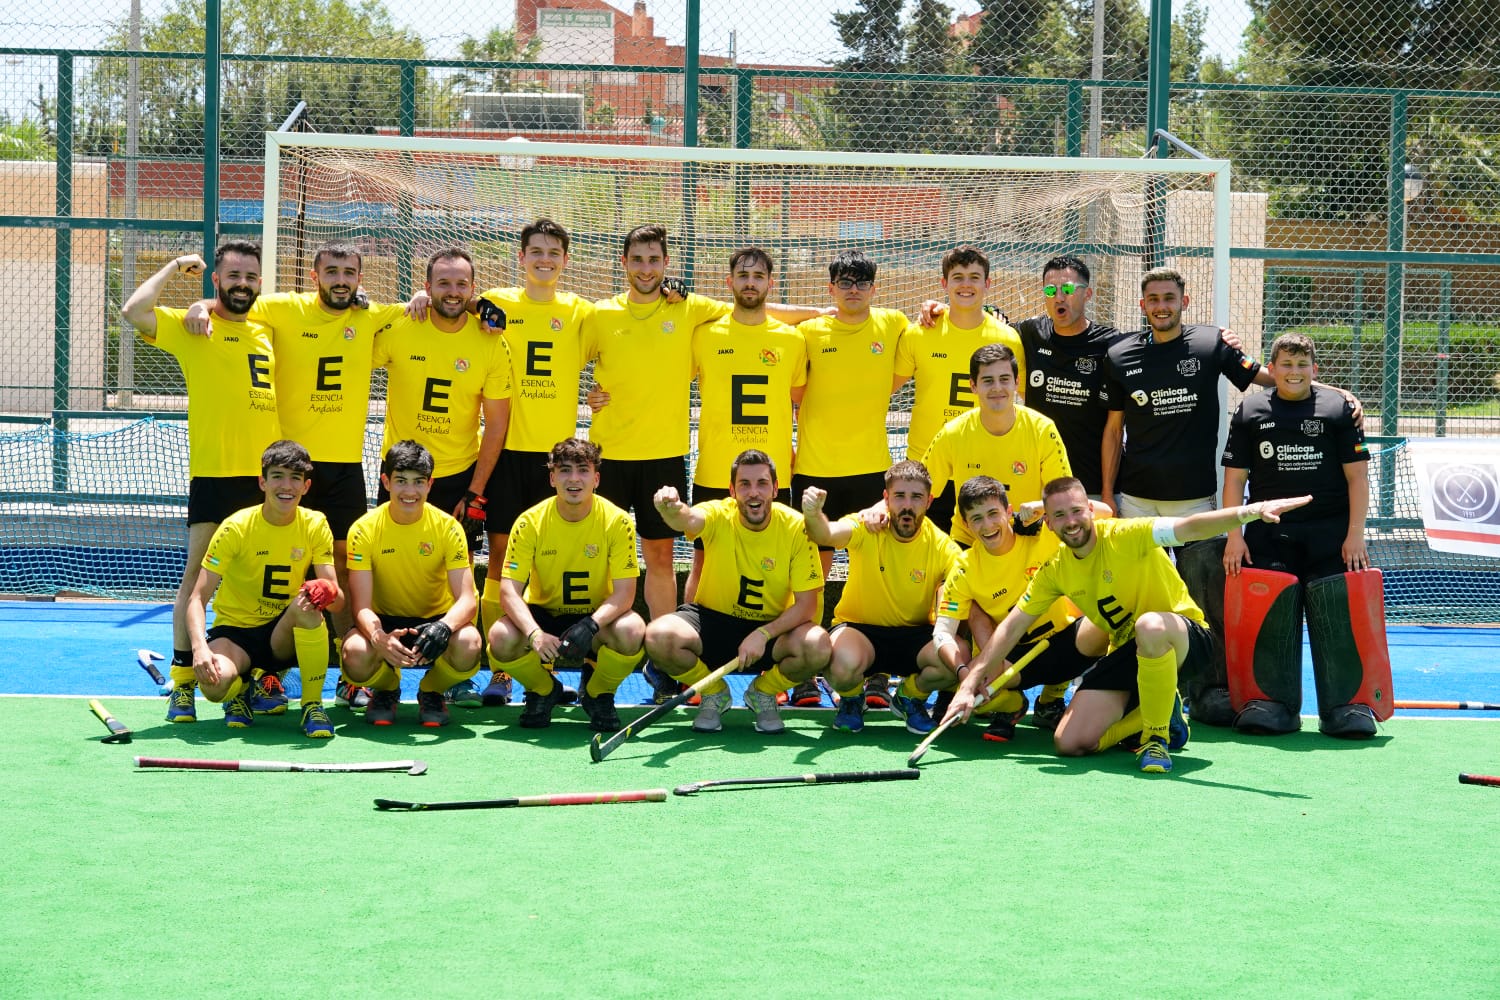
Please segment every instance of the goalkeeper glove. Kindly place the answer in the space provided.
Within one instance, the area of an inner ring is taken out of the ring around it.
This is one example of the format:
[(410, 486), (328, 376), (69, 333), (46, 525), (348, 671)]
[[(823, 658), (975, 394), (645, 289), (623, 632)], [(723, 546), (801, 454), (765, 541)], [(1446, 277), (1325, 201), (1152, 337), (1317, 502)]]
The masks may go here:
[(663, 279), (661, 283), (661, 290), (665, 295), (672, 296), (679, 300), (684, 299), (689, 295), (687, 283), (680, 277), (669, 277)]
[(480, 297), (477, 307), (477, 314), (481, 324), (502, 332), (506, 328), (507, 318), (506, 313), (501, 307), (486, 299)]
[(311, 604), (320, 611), (330, 606), (338, 598), (338, 589), (336, 585), (319, 577), (305, 582), (301, 590)]
[(477, 536), (485, 530), (487, 514), (486, 508), (487, 504), (486, 498), (471, 491), (466, 491), (455, 513), (459, 519), (465, 535), (470, 537)]

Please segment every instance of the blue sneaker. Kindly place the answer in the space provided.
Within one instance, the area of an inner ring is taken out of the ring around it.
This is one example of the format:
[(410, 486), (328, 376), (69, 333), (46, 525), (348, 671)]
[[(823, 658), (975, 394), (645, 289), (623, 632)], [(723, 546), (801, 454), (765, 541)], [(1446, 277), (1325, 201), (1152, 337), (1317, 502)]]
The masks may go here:
[(1169, 725), (1168, 737), (1168, 751), (1177, 752), (1186, 746), (1190, 738), (1190, 727), (1184, 713), (1184, 704), (1181, 695), (1177, 694), (1174, 699)]
[(643, 677), (651, 687), (653, 692), (652, 699), (654, 704), (661, 705), (680, 693), (684, 689), (680, 683), (659, 668), (648, 658), (643, 662), (642, 673)]
[(254, 714), (269, 715), (279, 715), (287, 713), (288, 698), (280, 676), (274, 672), (264, 672), (257, 670), (252, 692), (249, 701)]
[(890, 708), (893, 713), (905, 721), (907, 732), (920, 736), (929, 734), (936, 726), (927, 710), (926, 697), (916, 698), (904, 696), (898, 691), (890, 699)]
[(175, 723), (196, 723), (195, 693), (195, 686), (191, 683), (170, 688), (166, 720)]
[(1172, 762), (1166, 742), (1157, 737), (1152, 737), (1142, 742), (1140, 748), (1136, 751), (1139, 770), (1143, 773), (1161, 774), (1172, 772)]
[(450, 704), (465, 708), (478, 708), (484, 705), (483, 697), (477, 686), (472, 679), (465, 679), (447, 689), (443, 694), (445, 701)]
[(864, 725), (864, 716), (866, 704), (864, 692), (863, 690), (848, 696), (840, 696), (832, 725), (834, 729), (843, 730), (851, 732), (860, 732)]
[(224, 702), (224, 720), (227, 727), (232, 728), (246, 728), (253, 725), (253, 713), (248, 696), (248, 688), (238, 695)]
[(489, 683), (483, 690), (481, 694), (481, 706), (486, 707), (509, 705), (512, 691), (512, 679), (503, 672), (495, 671), (492, 675)]
[(301, 726), (305, 736), (315, 739), (323, 739), (332, 738), (335, 734), (332, 722), (321, 703), (313, 703), (303, 707)]

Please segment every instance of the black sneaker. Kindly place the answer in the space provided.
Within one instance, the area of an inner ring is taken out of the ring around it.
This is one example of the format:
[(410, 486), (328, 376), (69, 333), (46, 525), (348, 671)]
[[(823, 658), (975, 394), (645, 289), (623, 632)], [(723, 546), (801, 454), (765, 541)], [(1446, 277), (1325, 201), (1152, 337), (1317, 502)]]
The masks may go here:
[(623, 727), (615, 706), (615, 692), (603, 692), (596, 696), (588, 695), (585, 686), (580, 684), (580, 699), (582, 707), (589, 717), (591, 730), (605, 734), (617, 732)]
[(892, 704), (890, 689), (891, 678), (889, 674), (878, 673), (867, 676), (864, 684), (865, 708), (876, 709), (889, 709)]
[(990, 723), (982, 734), (982, 738), (988, 741), (1007, 743), (1014, 738), (1017, 724), (1027, 713), (1029, 706), (1024, 694), (1022, 704), (1018, 710), (1012, 713), (997, 712), (992, 715)]
[(1032, 713), (1032, 722), (1037, 728), (1048, 731), (1055, 731), (1061, 720), (1066, 708), (1066, 699), (1060, 697), (1046, 701), (1037, 700)]
[(400, 689), (373, 690), (366, 708), (365, 717), (367, 723), (379, 726), (388, 726), (394, 723), (401, 698)]
[(814, 678), (810, 678), (795, 685), (790, 693), (790, 704), (794, 707), (819, 707), (822, 703), (822, 694)]
[(520, 727), (540, 729), (550, 727), (552, 710), (563, 701), (564, 687), (554, 675), (552, 689), (545, 695), (530, 690), (526, 692), (523, 709), (518, 721)]
[(447, 702), (443, 692), (434, 692), (418, 690), (417, 699), (419, 710), (419, 721), (422, 726), (430, 728), (435, 728), (448, 725), (450, 721), (450, 715), (447, 708)]

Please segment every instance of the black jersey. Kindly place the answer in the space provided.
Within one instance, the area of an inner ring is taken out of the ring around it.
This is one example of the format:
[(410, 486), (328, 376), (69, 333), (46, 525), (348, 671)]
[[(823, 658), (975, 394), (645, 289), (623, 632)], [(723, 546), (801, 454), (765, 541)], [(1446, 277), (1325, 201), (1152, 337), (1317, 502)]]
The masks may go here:
[(1223, 466), (1249, 470), (1248, 486), (1250, 502), (1311, 494), (1313, 500), (1306, 506), (1283, 513), (1282, 519), (1289, 522), (1348, 517), (1349, 497), (1343, 465), (1369, 460), (1363, 434), (1354, 419), (1352, 405), (1340, 393), (1313, 385), (1308, 399), (1284, 400), (1273, 390), (1247, 395), (1232, 418), (1227, 445), (1222, 458)]
[(1180, 337), (1158, 343), (1149, 330), (1131, 333), (1116, 340), (1107, 350), (1101, 399), (1109, 410), (1123, 410), (1126, 439), (1116, 491), (1159, 502), (1211, 497), (1218, 491), (1214, 457), (1218, 450), (1219, 403), (1218, 380), (1221, 374), (1242, 390), (1251, 385), (1261, 366), (1224, 342), (1216, 326), (1184, 325)]
[(1066, 449), (1071, 469), (1089, 494), (1098, 494), (1102, 488), (1101, 441), (1108, 411), (1099, 399), (1107, 347), (1122, 335), (1118, 329), (1092, 322), (1083, 331), (1070, 337), (1057, 334), (1050, 316), (1043, 316), (1022, 321), (1016, 325), (1024, 349), (1027, 378), (1025, 404), (1053, 420)]

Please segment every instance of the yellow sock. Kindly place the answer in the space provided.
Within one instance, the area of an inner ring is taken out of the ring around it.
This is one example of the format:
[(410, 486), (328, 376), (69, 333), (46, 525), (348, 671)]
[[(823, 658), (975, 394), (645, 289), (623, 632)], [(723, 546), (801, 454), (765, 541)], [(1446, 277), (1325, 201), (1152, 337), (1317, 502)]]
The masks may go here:
[(499, 668), (521, 684), (529, 691), (544, 695), (551, 690), (555, 679), (552, 674), (542, 663), (538, 654), (534, 651), (529, 651), (518, 659), (499, 663)]
[(187, 686), (196, 684), (196, 676), (191, 665), (179, 665), (173, 664), (169, 670), (169, 678), (173, 686)]
[[(668, 670), (669, 675), (685, 685), (692, 685), (708, 676), (711, 670), (699, 659), (693, 667), (679, 674), (673, 674)], [(705, 688), (699, 693), (704, 694), (718, 694), (728, 689), (727, 683), (721, 679)]]
[(1169, 649), (1165, 655), (1150, 658), (1137, 654), (1137, 681), (1140, 703), (1142, 739), (1157, 738), (1167, 741), (1171, 711), (1177, 691), (1177, 669), (1175, 652)]
[(1014, 714), (1022, 708), (1024, 701), (1022, 693), (1017, 689), (1004, 689), (987, 701), (976, 704), (975, 712), (979, 714)]
[(1121, 719), (1109, 726), (1101, 737), (1095, 749), (1101, 751), (1110, 748), (1125, 739), (1141, 731), (1141, 717), (1140, 708), (1133, 709)]
[(792, 688), (796, 684), (785, 676), (777, 666), (773, 667), (757, 677), (751, 682), (751, 686), (761, 692), (774, 695)]
[(1038, 697), (1038, 703), (1057, 700), (1065, 697), (1072, 682), (1064, 682), (1059, 684), (1046, 685)]
[[(490, 628), (505, 615), (501, 602), (501, 588), (498, 574), (493, 576), (487, 575), (479, 604), (481, 621), (480, 625), (482, 633), (487, 636)], [(503, 556), (494, 558), (497, 566)]]
[(242, 693), (249, 687), (249, 683), (246, 677), (242, 676), (236, 676), (231, 682), (225, 695), (223, 700), (228, 701), (233, 699)]
[(639, 666), (644, 657), (644, 650), (631, 654), (620, 653), (607, 646), (601, 646), (596, 655), (596, 663), (586, 688), (586, 692), (591, 698), (602, 694), (616, 691), (621, 683)]
[(429, 668), (419, 684), (419, 690), (429, 692), (444, 692), (449, 688), (473, 676), (478, 672), (478, 664), (467, 670), (462, 671), (453, 666), (444, 655), (438, 657)]
[(361, 684), (372, 691), (387, 690), (399, 690), (401, 683), (401, 674), (399, 668), (394, 667), (387, 663), (382, 662), (371, 677)]
[(300, 702), (303, 707), (321, 703), (324, 684), (329, 664), (328, 628), (320, 618), (316, 627), (309, 629), (293, 628), (294, 650), (302, 687)]
[(921, 690), (917, 683), (917, 674), (909, 674), (904, 677), (898, 689), (898, 693), (904, 697), (920, 699), (924, 699), (928, 693)]

